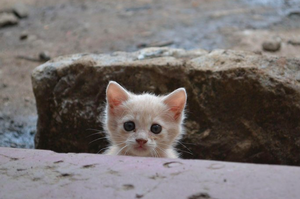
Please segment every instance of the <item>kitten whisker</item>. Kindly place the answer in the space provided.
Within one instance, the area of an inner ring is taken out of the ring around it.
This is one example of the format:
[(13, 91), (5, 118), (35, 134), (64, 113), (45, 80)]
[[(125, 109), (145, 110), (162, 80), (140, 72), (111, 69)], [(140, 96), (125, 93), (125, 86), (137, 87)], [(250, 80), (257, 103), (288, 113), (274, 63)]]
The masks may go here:
[(120, 142), (120, 143), (113, 145), (116, 146), (123, 145), (123, 144), (127, 145), (125, 140), (124, 142)]
[(154, 149), (154, 151), (156, 155), (156, 157), (160, 157), (159, 156), (158, 152)]
[(100, 152), (109, 148), (109, 146), (104, 148), (103, 148), (98, 151), (97, 154), (101, 153)]
[(96, 129), (88, 128), (90, 129), (86, 129), (86, 131), (100, 131), (102, 130)]
[[(195, 155), (191, 153), (193, 152), (189, 151), (191, 152), (180, 149), (177, 148), (175, 149), (181, 152), (187, 153), (191, 155), (193, 155)], [(159, 145), (161, 145), (170, 146), (168, 145), (163, 143), (159, 143)], [(161, 148), (157, 147), (158, 148), (160, 149)], [(162, 150), (163, 149), (161, 149), (161, 150)]]
[(183, 146), (185, 148), (193, 155), (191, 150), (179, 141), (176, 141)]
[(194, 154), (191, 153), (187, 151), (180, 149), (176, 148), (176, 150), (181, 152), (189, 154), (193, 156)]
[(94, 142), (104, 139), (106, 139), (106, 137), (100, 137), (102, 138), (98, 138), (88, 143), (91, 144)]
[[(160, 148), (161, 147), (157, 146), (157, 150), (158, 149), (163, 153), (161, 154), (165, 154), (165, 150)], [(160, 157), (161, 157), (161, 156), (160, 155)]]
[(181, 143), (189, 145), (197, 145), (195, 143), (191, 143), (181, 142)]
[(95, 131), (100, 134), (105, 134), (105, 132), (102, 132), (105, 130), (95, 129), (87, 129), (84, 131)]
[(96, 133), (94, 133), (87, 136), (85, 137), (90, 137), (96, 135), (100, 135), (100, 133), (98, 132)]
[(128, 147), (124, 154), (125, 155), (127, 155), (127, 153), (130, 148)]
[(126, 145), (120, 149), (116, 154), (116, 155), (120, 155), (119, 154), (123, 149), (127, 147), (127, 145)]

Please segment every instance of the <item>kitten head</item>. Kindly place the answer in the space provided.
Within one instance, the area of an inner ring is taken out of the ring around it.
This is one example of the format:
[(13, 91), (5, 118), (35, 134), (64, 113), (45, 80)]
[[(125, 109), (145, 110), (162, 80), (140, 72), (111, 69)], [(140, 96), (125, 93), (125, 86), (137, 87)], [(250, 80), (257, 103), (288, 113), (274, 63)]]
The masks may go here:
[(115, 82), (111, 81), (107, 86), (106, 95), (107, 101), (104, 125), (112, 145), (116, 146), (120, 149), (117, 154), (125, 155), (159, 157), (164, 157), (167, 149), (171, 149), (176, 142), (182, 135), (183, 131), (184, 110), (187, 96), (184, 88), (180, 88), (165, 96), (157, 96), (150, 94), (145, 94), (137, 95), (128, 91)]

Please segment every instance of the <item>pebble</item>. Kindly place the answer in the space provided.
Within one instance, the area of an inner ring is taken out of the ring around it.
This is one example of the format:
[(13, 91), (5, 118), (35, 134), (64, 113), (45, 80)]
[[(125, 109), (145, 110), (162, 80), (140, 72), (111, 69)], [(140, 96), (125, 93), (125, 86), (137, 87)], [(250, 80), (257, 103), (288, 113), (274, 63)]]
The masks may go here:
[(174, 42), (170, 40), (166, 41), (164, 41), (149, 43), (150, 44), (144, 43), (138, 44), (137, 46), (138, 48), (153, 47), (160, 47), (169, 46), (173, 44), (174, 44)]
[(30, 133), (30, 135), (32, 135), (36, 134), (36, 131), (35, 130), (31, 130)]
[(296, 46), (300, 46), (300, 39), (298, 40), (296, 40), (292, 39), (288, 41), (288, 45), (289, 44)]
[(12, 148), (16, 148), (17, 146), (17, 144), (15, 143), (11, 143), (10, 146)]
[(296, 8), (292, 8), (286, 11), (286, 15), (290, 17), (293, 16), (300, 16), (300, 9)]
[(19, 39), (22, 40), (26, 40), (28, 37), (28, 33), (26, 32), (22, 32), (20, 35)]
[(1, 84), (1, 88), (7, 88), (7, 84), (3, 83)]
[(29, 97), (25, 97), (24, 100), (26, 102), (30, 102), (30, 98)]
[(49, 61), (51, 58), (48, 52), (46, 51), (44, 51), (39, 54), (39, 59), (42, 61)]
[(0, 13), (0, 28), (2, 27), (14, 25), (18, 24), (19, 20), (18, 19), (14, 14), (10, 13)]
[(267, 41), (263, 42), (262, 47), (264, 51), (275, 52), (279, 50), (280, 50), (281, 46), (281, 42), (276, 40), (269, 40), (271, 41)]

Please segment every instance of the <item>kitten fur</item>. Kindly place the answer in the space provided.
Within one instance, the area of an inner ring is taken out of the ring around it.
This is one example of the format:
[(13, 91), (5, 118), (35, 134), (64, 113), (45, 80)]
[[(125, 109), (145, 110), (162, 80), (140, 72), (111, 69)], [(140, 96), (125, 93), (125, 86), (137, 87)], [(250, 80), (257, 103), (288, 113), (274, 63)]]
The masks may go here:
[[(186, 103), (187, 96), (184, 88), (180, 88), (165, 96), (156, 96), (152, 94), (146, 93), (138, 95), (128, 91), (117, 83), (113, 81), (110, 81), (106, 90), (106, 107), (103, 122), (104, 129), (111, 144), (104, 153), (108, 155), (125, 155), (145, 157), (179, 158), (179, 155), (174, 148), (174, 146), (181, 137), (184, 131), (183, 125), (184, 115), (184, 110)], [(129, 129), (133, 127), (134, 122), (134, 129)]]

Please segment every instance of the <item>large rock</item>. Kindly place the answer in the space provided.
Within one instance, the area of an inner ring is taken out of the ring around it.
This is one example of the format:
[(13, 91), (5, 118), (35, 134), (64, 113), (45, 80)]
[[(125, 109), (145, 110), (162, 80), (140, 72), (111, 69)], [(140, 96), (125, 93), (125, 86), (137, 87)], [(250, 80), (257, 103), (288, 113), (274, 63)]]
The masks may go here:
[[(186, 123), (187, 131), (182, 141), (185, 146), (179, 145), (184, 158), (192, 158), (277, 164), (300, 165), (300, 87), (299, 83), (300, 69), (300, 60), (275, 57), (266, 57), (255, 53), (224, 50), (216, 50), (209, 53), (202, 50), (185, 51), (180, 49), (158, 48), (151, 48), (132, 53), (117, 52), (110, 54), (81, 54), (59, 57), (44, 64), (35, 69), (32, 74), (33, 89), (36, 99), (39, 119), (37, 133), (35, 141), (36, 148), (53, 150), (57, 152), (100, 152), (107, 144), (102, 133), (94, 135), (91, 129), (102, 130), (100, 119), (105, 99), (105, 89), (109, 80), (115, 80), (130, 90), (137, 93), (147, 91), (159, 94), (169, 92), (179, 87), (185, 87), (188, 93), (187, 119)], [(91, 143), (90, 141), (100, 139)]]

